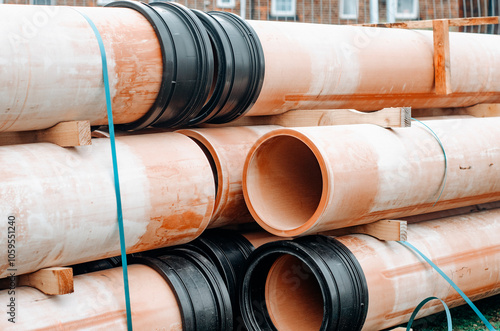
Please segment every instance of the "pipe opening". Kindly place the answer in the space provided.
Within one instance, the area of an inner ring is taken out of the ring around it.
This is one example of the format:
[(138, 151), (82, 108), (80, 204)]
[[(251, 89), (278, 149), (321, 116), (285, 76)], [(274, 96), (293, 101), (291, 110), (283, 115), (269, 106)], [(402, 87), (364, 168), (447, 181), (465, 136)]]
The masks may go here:
[(290, 255), (283, 255), (274, 262), (268, 274), (265, 287), (265, 298), (268, 313), (276, 329), (281, 330), (297, 331), (308, 330), (319, 330), (322, 324), (324, 312), (324, 303), (320, 286), (316, 278), (310, 268), (297, 257)]
[(273, 137), (261, 144), (255, 151), (248, 164), (246, 182), (245, 181), (249, 205), (262, 221), (272, 228), (279, 230), (290, 230), (295, 229), (306, 223), (314, 214), (320, 204), (323, 188), (323, 178), (320, 165), (314, 153), (306, 143), (295, 137), (282, 135)]

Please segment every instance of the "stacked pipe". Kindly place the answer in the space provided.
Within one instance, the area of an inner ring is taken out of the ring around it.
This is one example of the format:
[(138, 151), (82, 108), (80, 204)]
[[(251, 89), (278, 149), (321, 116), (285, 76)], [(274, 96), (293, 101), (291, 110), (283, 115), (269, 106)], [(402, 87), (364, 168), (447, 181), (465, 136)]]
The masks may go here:
[(244, 115), (271, 115), (295, 109), (347, 108), (361, 110), (374, 110), (397, 105), (409, 105), (415, 108), (446, 107), (464, 107), (482, 103), (500, 102), (500, 47), (496, 36), (458, 33), (450, 33), (451, 63), (453, 69), (452, 94), (438, 95), (434, 90), (433, 43), (431, 32), (406, 30), (259, 21), (246, 21), (233, 14), (221, 12), (201, 13), (170, 2), (155, 2), (151, 4), (129, 1), (116, 1), (103, 8), (83, 8), (4, 5), (0, 14), (1, 28), (0, 43), (4, 59), (0, 81), (0, 131), (20, 131), (46, 128), (65, 120), (90, 120), (92, 125), (106, 124), (106, 110), (101, 78), (101, 56), (95, 35), (81, 13), (87, 15), (95, 24), (102, 36), (107, 55), (115, 122), (132, 131), (149, 126), (178, 127), (206, 122), (225, 123)]
[[(82, 13), (95, 23), (102, 37), (107, 54), (114, 120), (126, 132), (153, 126), (178, 131), (119, 135), (116, 141), (123, 206), (126, 250), (131, 255), (130, 282), (134, 328), (142, 329), (229, 330), (245, 325), (250, 330), (380, 329), (406, 322), (422, 296), (437, 295), (453, 306), (464, 303), (429, 268), (398, 243), (383, 243), (363, 234), (340, 237), (317, 236), (288, 239), (389, 218), (413, 217), (409, 238), (448, 273), (473, 300), (500, 292), (500, 251), (495, 236), (500, 226), (498, 209), (470, 213), (470, 205), (490, 203), (485, 208), (498, 208), (500, 186), (499, 118), (442, 120), (387, 130), (371, 125), (289, 129), (274, 126), (189, 129), (202, 123), (226, 123), (243, 116), (273, 115), (292, 110), (351, 108), (367, 111), (404, 104), (414, 108), (465, 107), (480, 103), (500, 102), (500, 44), (495, 36), (451, 33), (452, 94), (435, 94), (431, 32), (275, 22), (246, 21), (231, 13), (192, 11), (176, 3), (119, 1), (102, 8), (82, 8), (2, 5), (0, 12), (0, 62), (0, 131), (40, 130), (68, 120), (89, 120), (94, 127), (107, 124), (100, 52), (95, 34)], [(0, 209), (16, 217), (16, 271), (18, 275), (46, 267), (89, 262), (76, 268), (74, 296), (46, 297), (32, 288), (17, 288), (21, 310), (16, 327), (45, 328), (84, 326), (90, 328), (125, 328), (122, 270), (117, 259), (101, 260), (120, 254), (109, 139), (93, 139), (92, 147), (63, 148), (43, 143), (0, 147)], [(198, 238), (205, 229), (255, 221), (269, 233), (239, 235), (227, 232), (209, 232)], [(0, 266), (0, 278), (9, 275), (6, 251)], [(429, 306), (422, 315), (436, 313), (441, 307)], [(0, 290), (0, 300), (9, 300), (10, 293)], [(405, 293), (419, 279), (418, 291)]]
[[(317, 235), (303, 237), (290, 241), (273, 242), (259, 247), (249, 259), (241, 294), (241, 310), (247, 326), (252, 330), (380, 330), (407, 322), (416, 306), (426, 297), (439, 297), (451, 307), (464, 304), (464, 300), (434, 269), (408, 248), (396, 242), (383, 242), (367, 235), (351, 235), (335, 238)], [(408, 236), (413, 244), (442, 269), (472, 301), (500, 293), (500, 246), (497, 238), (500, 228), (500, 209), (472, 213), (408, 225)], [(443, 310), (443, 306), (437, 302), (424, 306), (418, 316), (423, 317)]]

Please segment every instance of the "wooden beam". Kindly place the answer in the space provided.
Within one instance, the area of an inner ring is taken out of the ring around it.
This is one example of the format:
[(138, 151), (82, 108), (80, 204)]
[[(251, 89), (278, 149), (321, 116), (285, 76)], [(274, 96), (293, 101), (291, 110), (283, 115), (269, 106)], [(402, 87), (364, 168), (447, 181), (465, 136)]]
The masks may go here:
[(6, 145), (23, 144), (42, 142), (47, 142), (56, 144), (62, 147), (67, 147), (91, 145), (91, 133), (89, 121), (70, 121), (68, 122), (61, 122), (50, 128), (44, 130), (40, 130), (16, 132), (4, 132), (0, 133), (0, 146)]
[[(74, 292), (73, 277), (73, 270), (69, 267), (53, 267), (42, 269), (33, 273), (16, 276), (17, 286), (27, 286), (35, 288), (48, 295), (60, 295), (72, 293)], [(5, 278), (0, 281), (0, 288), (4, 289), (9, 288), (11, 279), (9, 278)]]
[[(419, 21), (409, 21), (392, 23), (366, 24), (355, 24), (359, 26), (372, 27), (398, 28), (405, 29), (426, 29), (433, 28), (433, 24), (434, 20), (421, 20)], [(449, 26), (465, 26), (480, 25), (499, 24), (499, 16), (490, 16), (486, 17), (461, 18), (447, 19)]]
[(411, 126), (411, 107), (397, 107), (395, 108), (385, 108), (381, 110), (373, 112), (360, 112), (355, 110), (349, 109), (317, 110), (299, 110), (289, 111), (283, 114), (268, 116), (247, 116), (226, 124), (219, 125), (205, 124), (201, 126), (205, 127), (240, 126), (265, 125), (278, 125), (286, 127), (328, 126), (333, 125), (366, 124), (373, 124), (385, 127), (407, 127)]
[[(480, 104), (473, 106), (469, 107), (447, 108), (438, 108), (416, 109), (412, 110), (412, 116), (416, 118), (433, 117), (450, 116), (462, 116), (485, 117), (500, 117), (500, 104)], [(451, 117), (456, 118), (458, 117)]]
[(451, 79), (450, 56), (449, 31), (449, 25), (448, 20), (433, 20), (433, 25), (434, 58), (435, 84), (435, 90), (437, 94), (446, 95), (451, 93)]
[(366, 234), (374, 237), (380, 240), (389, 241), (403, 241), (407, 240), (407, 222), (398, 220), (381, 220), (376, 222), (330, 231), (326, 233), (327, 235), (340, 236), (352, 234)]

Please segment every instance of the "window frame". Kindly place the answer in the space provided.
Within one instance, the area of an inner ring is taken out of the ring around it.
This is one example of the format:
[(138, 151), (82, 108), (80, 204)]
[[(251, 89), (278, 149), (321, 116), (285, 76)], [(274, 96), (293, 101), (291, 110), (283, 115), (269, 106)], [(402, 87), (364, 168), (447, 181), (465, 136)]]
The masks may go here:
[(398, 19), (418, 19), (419, 15), (419, 1), (417, 0), (409, 0), (407, 1), (412, 1), (412, 12), (410, 13), (401, 13), (397, 10), (399, 9), (398, 5), (398, 1), (396, 0), (396, 5), (395, 18)]
[(221, 8), (234, 8), (236, 5), (236, 1), (234, 0), (229, 0), (229, 3), (227, 3), (221, 2), (224, 0), (217, 0), (216, 3), (216, 7)]
[(359, 15), (359, 0), (354, 0), (356, 4), (356, 10), (355, 14), (344, 14), (344, 11), (345, 1), (354, 1), (352, 0), (340, 0), (339, 3), (339, 17), (342, 19), (358, 19)]
[[(48, 0), (51, 2), (48, 4), (42, 4), (45, 5), (52, 5), (50, 6), (56, 5), (56, 0)], [(32, 5), (39, 5), (41, 4), (37, 4), (36, 1), (37, 0), (29, 0), (29, 4)], [(3, 0), (2, 0), (2, 4), (3, 2)]]
[(295, 17), (296, 15), (296, 0), (285, 0), (291, 2), (291, 10), (287, 11), (283, 11), (279, 10), (276, 8), (277, 4), (277, 0), (271, 0), (271, 16), (276, 17)]

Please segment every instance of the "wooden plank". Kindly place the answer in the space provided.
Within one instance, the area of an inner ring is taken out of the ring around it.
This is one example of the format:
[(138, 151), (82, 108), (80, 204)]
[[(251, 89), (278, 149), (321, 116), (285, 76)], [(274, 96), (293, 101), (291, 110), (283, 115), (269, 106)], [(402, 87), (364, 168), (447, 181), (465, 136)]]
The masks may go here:
[[(419, 21), (409, 21), (392, 23), (366, 24), (355, 24), (359, 26), (372, 27), (398, 28), (407, 29), (424, 29), (433, 28), (433, 24), (434, 20), (421, 20)], [(465, 26), (480, 25), (499, 24), (499, 16), (489, 16), (485, 17), (461, 18), (447, 19), (449, 26)]]
[(451, 93), (451, 79), (450, 56), (449, 33), (449, 25), (448, 20), (433, 20), (434, 59), (435, 81), (435, 88), (436, 94), (446, 95)]
[(6, 132), (0, 133), (0, 146), (7, 145), (24, 144), (42, 142), (47, 142), (56, 144), (62, 147), (67, 147), (91, 145), (91, 133), (89, 121), (71, 121), (69, 122), (62, 122), (50, 128), (44, 130), (40, 130), (17, 132)]
[(407, 127), (411, 126), (411, 107), (396, 107), (394, 108), (385, 108), (381, 110), (373, 112), (360, 112), (355, 110), (349, 109), (317, 110), (299, 110), (289, 111), (283, 114), (270, 116), (247, 116), (226, 124), (218, 125), (204, 124), (203, 127), (243, 126), (262, 125), (278, 125), (286, 127), (328, 126), (333, 125), (366, 124), (373, 124), (385, 127)]
[[(447, 108), (438, 108), (416, 109), (412, 110), (413, 117), (418, 118), (431, 117), (452, 116), (462, 116), (485, 117), (500, 117), (500, 104), (480, 104), (473, 106), (469, 107)], [(455, 118), (457, 117), (450, 117)]]
[[(69, 267), (52, 267), (50, 268), (45, 268), (30, 274), (26, 274), (15, 276), (17, 286), (27, 286), (35, 288), (48, 295), (60, 295), (72, 293), (74, 292), (73, 277), (73, 270)], [(10, 277), (0, 280), (0, 288), (5, 289), (10, 288), (12, 279)]]
[(389, 241), (403, 241), (407, 240), (407, 222), (398, 220), (381, 220), (376, 222), (350, 227), (345, 228), (327, 232), (326, 235), (340, 236), (352, 234), (366, 234), (374, 237), (380, 240)]

